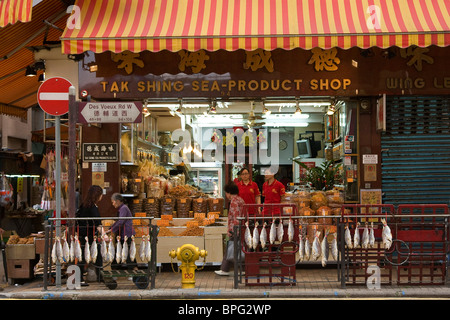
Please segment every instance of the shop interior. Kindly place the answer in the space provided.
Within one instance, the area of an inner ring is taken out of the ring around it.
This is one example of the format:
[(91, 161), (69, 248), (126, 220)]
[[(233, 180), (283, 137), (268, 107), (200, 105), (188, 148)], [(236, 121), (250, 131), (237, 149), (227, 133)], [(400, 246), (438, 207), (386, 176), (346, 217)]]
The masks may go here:
[[(138, 190), (135, 183), (130, 183), (134, 178), (143, 183), (140, 177), (147, 176), (149, 171), (171, 179), (173, 184), (187, 184), (195, 187), (208, 195), (224, 197), (222, 189), (227, 182), (235, 180), (240, 169), (245, 166), (252, 171), (252, 178), (261, 188), (264, 181), (263, 170), (274, 163), (278, 163), (278, 171), (275, 178), (285, 184), (286, 190), (291, 191), (302, 188), (317, 187), (305, 180), (305, 169), (298, 162), (303, 162), (309, 167), (333, 166), (338, 168), (335, 181), (325, 189), (330, 189), (337, 184), (344, 192), (346, 202), (358, 202), (358, 158), (357, 129), (358, 103), (349, 99), (334, 97), (282, 97), (262, 99), (194, 99), (162, 100), (145, 99), (143, 106), (143, 122), (135, 124), (122, 124), (121, 140), (122, 194), (132, 197), (137, 196)], [(270, 158), (271, 152), (276, 156), (272, 149), (278, 152), (278, 158)], [(223, 154), (216, 154), (219, 144), (223, 149)], [(261, 152), (270, 159), (262, 159)]]

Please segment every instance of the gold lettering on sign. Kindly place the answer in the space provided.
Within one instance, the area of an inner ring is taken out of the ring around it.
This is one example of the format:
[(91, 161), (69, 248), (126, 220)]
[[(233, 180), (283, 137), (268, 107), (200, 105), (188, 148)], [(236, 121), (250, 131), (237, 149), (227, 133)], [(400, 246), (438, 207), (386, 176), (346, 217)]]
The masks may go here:
[(262, 49), (257, 49), (255, 50), (250, 52), (246, 50), (246, 60), (244, 64), (243, 65), (244, 69), (251, 69), (252, 71), (256, 71), (265, 67), (268, 72), (273, 72), (274, 70), (274, 64), (271, 56), (271, 52), (268, 52)]
[(205, 61), (210, 59), (209, 58), (209, 57), (204, 50), (200, 50), (195, 52), (189, 52), (185, 50), (181, 50), (177, 53), (181, 56), (181, 60), (179, 64), (179, 70), (183, 72), (184, 72), (187, 67), (191, 67), (191, 69), (193, 73), (199, 73), (202, 69), (206, 68)]
[(133, 65), (135, 65), (141, 68), (145, 67), (144, 66), (144, 62), (142, 60), (138, 59), (140, 57), (140, 53), (134, 53), (130, 51), (125, 51), (121, 53), (111, 53), (111, 57), (112, 61), (117, 62), (121, 61), (121, 63), (116, 67), (119, 69), (123, 69), (125, 70), (127, 74), (131, 74), (133, 71)]
[(434, 64), (434, 59), (431, 57), (425, 54), (425, 53), (430, 52), (428, 48), (413, 47), (409, 47), (405, 49), (400, 49), (400, 56), (403, 58), (413, 57), (407, 62), (408, 67), (409, 66), (414, 65), (417, 71), (422, 71), (423, 68), (422, 61), (424, 61), (430, 64)]
[(337, 49), (335, 48), (324, 50), (320, 48), (315, 48), (311, 50), (312, 54), (311, 58), (308, 62), (308, 64), (314, 64), (315, 71), (336, 71), (338, 68), (337, 64), (340, 64), (340, 60), (337, 56)]

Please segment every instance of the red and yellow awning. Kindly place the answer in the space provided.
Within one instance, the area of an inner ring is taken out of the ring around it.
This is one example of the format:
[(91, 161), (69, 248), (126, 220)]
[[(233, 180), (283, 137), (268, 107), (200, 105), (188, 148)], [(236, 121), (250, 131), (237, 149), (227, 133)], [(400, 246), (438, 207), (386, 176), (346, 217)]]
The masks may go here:
[(325, 49), (336, 47), (347, 49), (353, 47), (368, 48), (374, 46), (386, 48), (391, 46), (406, 47), (413, 45), (424, 47), (432, 45), (443, 46), (450, 46), (450, 1), (445, 0), (77, 0), (75, 4), (80, 8), (80, 13), (74, 12), (62, 36), (63, 52), (67, 54), (76, 54), (90, 50), (98, 53), (106, 51), (121, 52), (127, 50), (138, 52), (146, 50), (157, 52), (163, 50), (177, 51), (184, 49), (191, 51), (202, 49), (213, 51), (220, 49), (231, 51), (239, 49), (252, 50), (259, 48), (270, 50), (281, 48), (288, 50), (296, 48), (310, 49), (316, 47)]
[(0, 0), (0, 27), (3, 27), (9, 24), (13, 24), (19, 21), (23, 22), (27, 22), (31, 21), (32, 5), (32, 0)]

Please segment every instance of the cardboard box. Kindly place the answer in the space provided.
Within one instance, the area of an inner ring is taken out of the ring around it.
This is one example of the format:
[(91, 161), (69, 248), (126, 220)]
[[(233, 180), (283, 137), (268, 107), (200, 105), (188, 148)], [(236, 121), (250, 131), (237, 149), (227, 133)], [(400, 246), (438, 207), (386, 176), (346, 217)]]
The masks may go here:
[(6, 245), (6, 258), (9, 259), (35, 259), (36, 257), (35, 244), (15, 244), (13, 245)]
[(7, 259), (7, 264), (8, 278), (15, 279), (29, 279), (33, 277), (33, 269), (32, 260), (26, 259)]

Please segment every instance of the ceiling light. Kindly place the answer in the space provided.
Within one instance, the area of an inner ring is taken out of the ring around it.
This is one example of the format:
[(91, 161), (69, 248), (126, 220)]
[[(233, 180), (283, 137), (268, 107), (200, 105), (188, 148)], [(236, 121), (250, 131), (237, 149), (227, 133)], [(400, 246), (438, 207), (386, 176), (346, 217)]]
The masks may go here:
[(216, 113), (216, 102), (217, 101), (213, 100), (210, 107), (209, 112), (212, 113)]
[(271, 112), (265, 105), (263, 101), (263, 109), (262, 113), (266, 115), (270, 115), (271, 113)]
[(296, 116), (300, 116), (302, 114), (302, 110), (300, 108), (298, 100), (296, 100), (296, 110), (294, 114)]
[(328, 107), (327, 115), (333, 115), (336, 110), (335, 111), (335, 107), (334, 103), (332, 104)]
[(34, 76), (38, 75), (37, 74), (36, 70), (33, 68), (35, 67), (29, 66), (26, 67), (26, 71), (25, 75), (29, 77)]

